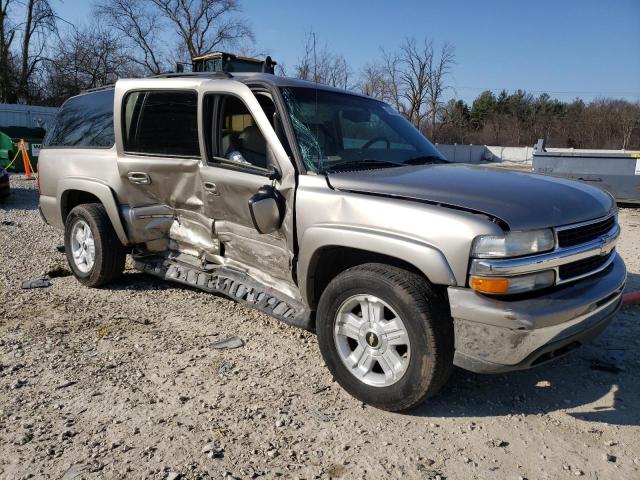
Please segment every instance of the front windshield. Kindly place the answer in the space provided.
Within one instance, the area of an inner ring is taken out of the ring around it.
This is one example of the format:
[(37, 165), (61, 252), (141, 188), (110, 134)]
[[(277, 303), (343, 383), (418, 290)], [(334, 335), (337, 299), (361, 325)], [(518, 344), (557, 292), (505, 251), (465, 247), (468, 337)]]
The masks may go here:
[(442, 163), (447, 162), (440, 152), (406, 120), (390, 106), (377, 100), (350, 94), (311, 88), (287, 87), (281, 89), (293, 126), (301, 155), (307, 169), (317, 172), (363, 168), (394, 166), (429, 163)]

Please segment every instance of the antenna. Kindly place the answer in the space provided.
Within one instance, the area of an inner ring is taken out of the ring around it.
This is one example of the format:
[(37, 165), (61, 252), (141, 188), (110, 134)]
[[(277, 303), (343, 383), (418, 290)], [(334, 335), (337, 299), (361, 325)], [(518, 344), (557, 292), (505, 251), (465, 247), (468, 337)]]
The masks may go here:
[[(312, 30), (313, 45), (314, 67), (315, 98), (315, 116), (317, 121), (318, 113), (318, 83), (317, 66), (316, 43), (316, 33)], [(315, 126), (316, 132), (315, 131), (316, 143), (318, 145), (319, 163), (320, 171), (324, 171), (323, 164), (323, 153), (320, 148), (319, 142), (317, 140), (319, 131), (318, 130), (318, 125), (316, 122)]]

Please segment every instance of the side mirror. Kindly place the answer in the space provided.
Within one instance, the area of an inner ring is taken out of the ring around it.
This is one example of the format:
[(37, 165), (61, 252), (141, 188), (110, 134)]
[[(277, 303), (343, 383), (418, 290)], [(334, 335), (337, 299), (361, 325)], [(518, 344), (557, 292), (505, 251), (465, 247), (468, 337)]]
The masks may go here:
[(280, 228), (284, 215), (284, 200), (280, 194), (271, 186), (264, 186), (259, 189), (257, 193), (250, 198), (248, 204), (253, 224), (256, 230), (261, 234), (272, 233)]

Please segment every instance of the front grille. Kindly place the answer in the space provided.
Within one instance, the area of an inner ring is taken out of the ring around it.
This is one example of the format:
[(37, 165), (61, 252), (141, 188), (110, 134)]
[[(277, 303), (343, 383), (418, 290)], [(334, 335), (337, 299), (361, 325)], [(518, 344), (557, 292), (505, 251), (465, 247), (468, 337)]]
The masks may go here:
[(568, 247), (577, 245), (594, 240), (603, 235), (613, 228), (615, 221), (615, 217), (612, 216), (604, 220), (576, 227), (558, 231), (558, 239), (559, 247)]
[(591, 257), (570, 263), (559, 266), (559, 276), (561, 280), (567, 280), (581, 276), (592, 272), (603, 266), (613, 254), (613, 252), (605, 256), (597, 256)]

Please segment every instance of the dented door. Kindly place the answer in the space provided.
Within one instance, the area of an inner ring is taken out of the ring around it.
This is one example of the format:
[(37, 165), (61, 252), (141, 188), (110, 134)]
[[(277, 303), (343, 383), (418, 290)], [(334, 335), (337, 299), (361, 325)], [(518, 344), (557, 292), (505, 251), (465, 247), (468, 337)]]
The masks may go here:
[[(220, 80), (203, 85), (201, 103), (203, 135), (210, 135), (202, 145), (207, 149), (206, 162), (201, 171), (205, 203), (205, 212), (215, 219), (214, 231), (220, 242), (222, 255), (228, 264), (247, 270), (251, 275), (293, 296), (299, 297), (292, 278), (292, 262), (294, 253), (293, 232), (293, 216), (295, 185), (295, 170), (278, 139), (264, 110), (269, 105), (266, 98), (258, 100), (248, 87), (238, 82)], [(263, 185), (273, 185), (282, 196), (285, 208), (282, 224), (279, 230), (269, 234), (260, 234), (254, 227), (248, 206), (249, 200)], [(277, 181), (268, 178), (275, 168), (281, 175)]]

